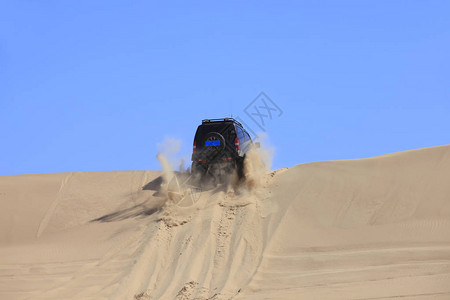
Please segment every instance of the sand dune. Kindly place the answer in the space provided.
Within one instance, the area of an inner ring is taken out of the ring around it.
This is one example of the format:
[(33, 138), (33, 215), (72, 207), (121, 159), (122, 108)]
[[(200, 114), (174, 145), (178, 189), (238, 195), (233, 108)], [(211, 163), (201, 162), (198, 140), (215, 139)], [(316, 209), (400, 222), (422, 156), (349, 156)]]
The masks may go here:
[(310, 163), (266, 173), (262, 185), (249, 190), (220, 187), (195, 191), (192, 205), (173, 205), (160, 190), (162, 172), (148, 171), (70, 173), (0, 176), (0, 299), (288, 299), (450, 299), (450, 145), (384, 155), (366, 159)]

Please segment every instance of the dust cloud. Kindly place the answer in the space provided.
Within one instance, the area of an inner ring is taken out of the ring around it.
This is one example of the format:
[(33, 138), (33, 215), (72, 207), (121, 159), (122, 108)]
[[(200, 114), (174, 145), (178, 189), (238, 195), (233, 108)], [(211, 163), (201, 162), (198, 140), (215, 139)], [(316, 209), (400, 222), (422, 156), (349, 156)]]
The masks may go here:
[(274, 153), (274, 148), (270, 143), (267, 134), (261, 134), (254, 140), (261, 146), (257, 147), (255, 143), (251, 145), (244, 162), (244, 178), (239, 180), (235, 169), (231, 172), (222, 169), (215, 169), (208, 172), (208, 176), (191, 176), (191, 171), (185, 167), (185, 162), (180, 152), (182, 143), (181, 141), (173, 138), (167, 138), (162, 142), (158, 144), (158, 151), (157, 158), (162, 168), (162, 174), (163, 182), (161, 186), (161, 192), (166, 198), (176, 202), (180, 198), (191, 192), (192, 187), (207, 190), (221, 186), (226, 188), (228, 192), (249, 193), (257, 193), (263, 189), (267, 182), (267, 175), (271, 167)]
[(246, 160), (245, 158), (244, 164), (245, 186), (249, 189), (257, 190), (258, 189), (264, 187), (265, 182), (265, 178), (271, 167), (274, 155), (274, 147), (270, 144), (268, 136), (265, 133), (260, 135), (254, 140), (259, 143), (260, 147), (256, 147), (256, 143), (252, 145), (246, 155)]
[(181, 145), (181, 141), (173, 138), (167, 138), (162, 142), (158, 144), (158, 153), (156, 156), (162, 168), (162, 174), (163, 182), (161, 186), (161, 192), (169, 198), (169, 185), (175, 175), (177, 171), (181, 173), (187, 173), (187, 170), (184, 169), (184, 160), (180, 154)]

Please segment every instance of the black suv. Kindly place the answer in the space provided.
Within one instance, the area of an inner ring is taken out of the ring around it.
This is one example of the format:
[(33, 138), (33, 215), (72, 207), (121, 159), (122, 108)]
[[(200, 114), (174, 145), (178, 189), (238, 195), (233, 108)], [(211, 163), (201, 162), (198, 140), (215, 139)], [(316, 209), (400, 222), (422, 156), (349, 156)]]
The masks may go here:
[[(202, 120), (202, 124), (198, 126), (193, 143), (192, 166), (192, 173), (209, 174), (214, 174), (215, 170), (224, 171), (236, 170), (240, 179), (244, 176), (243, 172), (245, 155), (249, 151), (253, 141), (248, 133), (239, 122), (232, 118), (224, 118), (220, 119), (208, 119)], [(254, 145), (259, 146), (259, 142)]]

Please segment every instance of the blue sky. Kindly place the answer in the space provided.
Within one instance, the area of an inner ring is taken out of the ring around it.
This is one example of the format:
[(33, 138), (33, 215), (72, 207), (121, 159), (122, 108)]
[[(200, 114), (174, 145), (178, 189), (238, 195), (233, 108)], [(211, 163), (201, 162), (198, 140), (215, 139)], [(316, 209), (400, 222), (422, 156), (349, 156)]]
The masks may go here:
[(233, 115), (241, 117), (255, 131), (260, 131), (244, 110), (260, 92), (265, 92), (284, 113), (267, 120), (265, 129), (275, 150), (273, 169), (314, 161), (361, 158), (410, 149), (448, 144), (450, 135), (450, 17), (450, 1), (167, 1), (159, 3), (155, 1), (0, 1), (0, 175), (53, 172), (161, 169), (156, 159), (158, 144), (168, 137), (182, 140), (182, 155), (189, 155), (195, 130), (201, 119)]

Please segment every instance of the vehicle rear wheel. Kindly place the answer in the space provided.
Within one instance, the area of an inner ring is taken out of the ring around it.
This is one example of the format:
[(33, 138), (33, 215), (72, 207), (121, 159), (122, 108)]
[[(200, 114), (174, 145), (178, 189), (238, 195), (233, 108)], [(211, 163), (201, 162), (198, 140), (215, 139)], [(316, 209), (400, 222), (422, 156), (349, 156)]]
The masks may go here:
[(203, 165), (196, 162), (193, 162), (191, 166), (191, 174), (194, 175), (204, 175), (206, 172), (206, 166)]
[(246, 158), (238, 158), (236, 162), (236, 169), (239, 180), (244, 179), (245, 179), (244, 166), (244, 159)]

